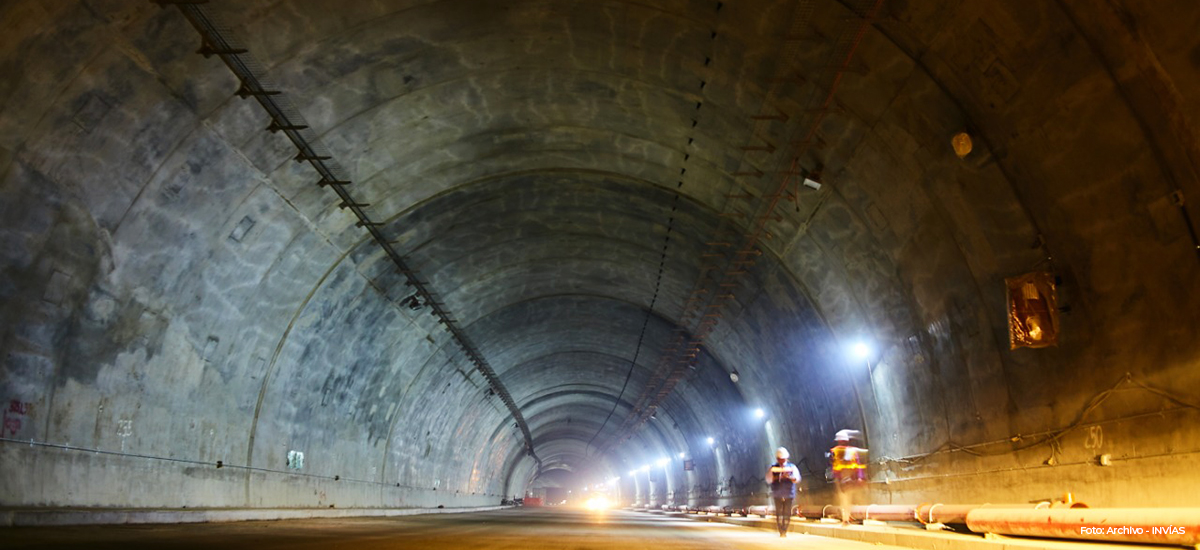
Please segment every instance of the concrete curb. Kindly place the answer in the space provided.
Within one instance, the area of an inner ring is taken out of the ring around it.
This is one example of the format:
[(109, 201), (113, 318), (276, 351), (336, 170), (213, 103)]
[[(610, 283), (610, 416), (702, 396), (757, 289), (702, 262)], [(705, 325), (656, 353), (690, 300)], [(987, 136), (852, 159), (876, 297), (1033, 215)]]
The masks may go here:
[[(1014, 538), (991, 535), (984, 536), (938, 531), (926, 531), (911, 527), (874, 526), (827, 524), (811, 521), (798, 521), (794, 517), (788, 532), (863, 542), (869, 544), (880, 544), (927, 550), (1077, 550), (1083, 548), (1094, 550), (1160, 550), (1179, 547), (1059, 540)], [(658, 512), (650, 511), (654, 514), (693, 519), (699, 521), (718, 522), (773, 531), (777, 528), (773, 518), (736, 517)]]
[(0, 527), (27, 527), (114, 524), (197, 523), (326, 518), (376, 517), (391, 517), (430, 514), (483, 512), (509, 508), (508, 506), (489, 506), (483, 507), (429, 508), (385, 508), (307, 509), (92, 509), (85, 508), (71, 509), (18, 509), (0, 510)]

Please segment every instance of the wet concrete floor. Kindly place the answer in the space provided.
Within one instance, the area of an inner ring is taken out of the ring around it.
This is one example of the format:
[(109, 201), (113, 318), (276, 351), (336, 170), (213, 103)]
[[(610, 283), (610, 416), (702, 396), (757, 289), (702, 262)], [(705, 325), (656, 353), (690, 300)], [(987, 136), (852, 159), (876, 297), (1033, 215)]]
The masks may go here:
[(855, 550), (900, 548), (791, 533), (786, 540), (773, 531), (624, 511), (591, 512), (578, 509), (554, 508), (521, 508), (470, 514), (445, 514), (388, 518), (323, 519), (200, 524), (51, 527), (0, 529), (0, 547), (11, 550), (32, 548), (147, 549), (177, 548), (280, 549), (341, 549), (364, 550), (389, 549), (462, 549), (483, 550), (506, 549), (635, 550), (712, 549), (765, 549), (770, 548)]

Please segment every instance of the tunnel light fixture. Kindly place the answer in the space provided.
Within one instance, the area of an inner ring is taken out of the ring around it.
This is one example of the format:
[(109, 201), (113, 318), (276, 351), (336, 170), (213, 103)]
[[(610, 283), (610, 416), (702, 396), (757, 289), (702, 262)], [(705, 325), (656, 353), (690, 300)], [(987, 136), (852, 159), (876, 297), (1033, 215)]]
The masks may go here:
[(712, 437), (707, 437), (706, 440), (707, 444), (711, 446), (715, 444), (715, 439)]
[(683, 452), (678, 453), (678, 459), (682, 459), (685, 457), (685, 453)]
[(640, 469), (640, 471), (644, 472), (648, 472), (650, 470), (650, 466), (648, 465), (643, 465)]
[(757, 408), (754, 410), (754, 414), (756, 418), (761, 419), (765, 417), (766, 415), (765, 411), (761, 408)]
[(864, 341), (859, 341), (852, 344), (851, 351), (856, 358), (864, 360), (868, 358), (871, 354), (871, 347)]
[(598, 495), (588, 499), (585, 503), (585, 508), (594, 512), (601, 512), (612, 506), (612, 504), (604, 495)]
[(952, 137), (951, 142), (952, 147), (957, 157), (961, 159), (965, 158), (973, 149), (973, 142), (971, 136), (966, 132), (959, 132)]
[(664, 467), (670, 462), (668, 458), (661, 458), (655, 463), (660, 467)]
[(631, 477), (635, 476), (637, 472), (637, 470), (632, 470), (628, 472), (628, 475)]

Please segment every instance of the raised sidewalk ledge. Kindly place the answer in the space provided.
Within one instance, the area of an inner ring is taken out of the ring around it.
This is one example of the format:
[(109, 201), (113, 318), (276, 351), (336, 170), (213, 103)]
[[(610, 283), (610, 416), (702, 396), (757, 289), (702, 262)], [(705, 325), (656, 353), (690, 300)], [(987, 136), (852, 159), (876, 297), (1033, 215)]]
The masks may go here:
[[(916, 527), (888, 526), (875, 526), (828, 524), (812, 521), (798, 521), (794, 517), (789, 526), (789, 533), (810, 535), (851, 540), (872, 544), (883, 544), (925, 550), (1160, 550), (1190, 548), (1178, 546), (1153, 546), (1132, 544), (1048, 539), (1021, 538), (991, 535), (986, 536), (938, 531), (926, 531)], [(647, 511), (651, 513), (690, 518), (702, 521), (711, 521), (772, 530), (776, 529), (774, 518), (716, 516), (703, 514), (689, 514), (674, 512)]]
[(115, 524), (190, 523), (324, 518), (371, 517), (388, 517), (426, 514), (482, 512), (507, 508), (507, 506), (487, 506), (483, 507), (412, 508), (273, 508), (253, 509), (249, 508), (193, 509), (113, 509), (91, 508), (15, 509), (0, 509), (0, 527)]

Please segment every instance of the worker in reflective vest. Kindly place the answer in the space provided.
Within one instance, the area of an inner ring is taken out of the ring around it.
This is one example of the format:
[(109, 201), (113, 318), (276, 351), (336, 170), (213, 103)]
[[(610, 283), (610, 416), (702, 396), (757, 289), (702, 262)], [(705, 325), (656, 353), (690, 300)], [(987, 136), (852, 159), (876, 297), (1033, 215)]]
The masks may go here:
[(857, 430), (840, 430), (835, 436), (836, 446), (831, 449), (829, 455), (831, 460), (833, 477), (837, 488), (839, 505), (843, 523), (848, 523), (850, 519), (850, 508), (857, 494), (866, 484), (867, 449), (856, 447), (850, 444), (853, 437), (858, 434)]
[(776, 463), (769, 465), (764, 481), (769, 484), (775, 509), (777, 528), (781, 537), (786, 537), (788, 531), (792, 510), (792, 504), (796, 495), (797, 485), (801, 481), (801, 476), (797, 467), (788, 461), (789, 453), (785, 447), (779, 447), (776, 451)]

